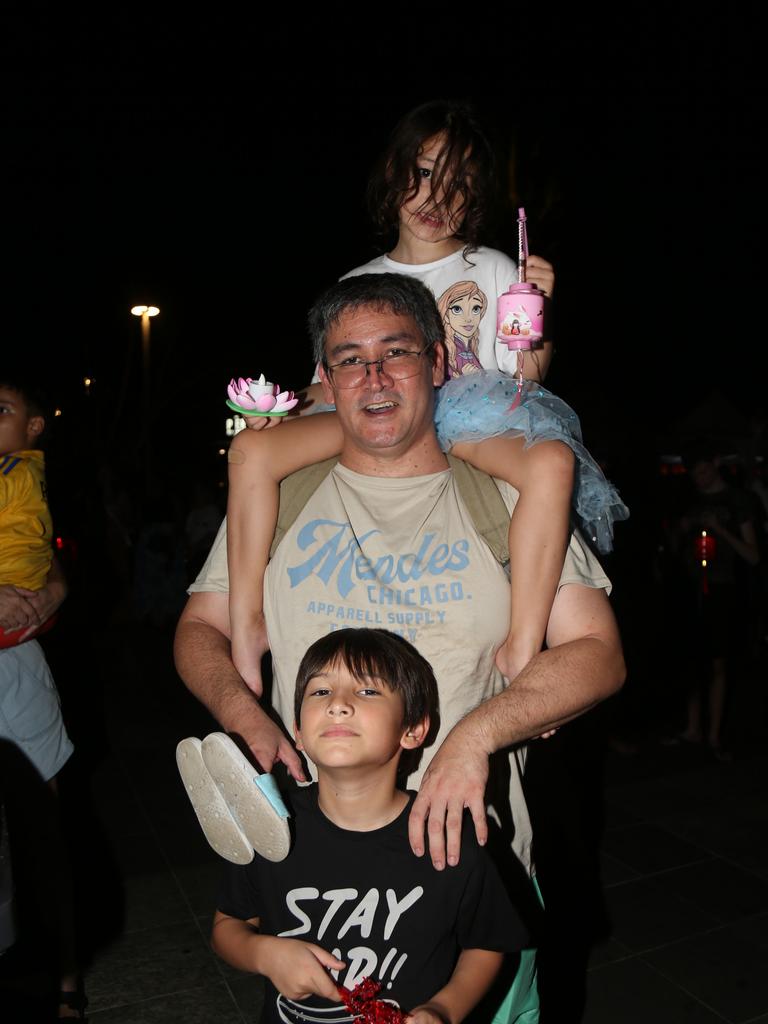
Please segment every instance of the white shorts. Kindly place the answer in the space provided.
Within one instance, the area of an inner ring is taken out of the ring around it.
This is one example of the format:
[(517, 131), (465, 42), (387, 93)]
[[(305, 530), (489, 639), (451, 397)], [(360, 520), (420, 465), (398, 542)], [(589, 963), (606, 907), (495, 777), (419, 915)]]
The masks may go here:
[(0, 739), (8, 740), (17, 745), (46, 781), (58, 773), (74, 750), (64, 726), (57, 689), (38, 641), (30, 640), (18, 646), (0, 650)]

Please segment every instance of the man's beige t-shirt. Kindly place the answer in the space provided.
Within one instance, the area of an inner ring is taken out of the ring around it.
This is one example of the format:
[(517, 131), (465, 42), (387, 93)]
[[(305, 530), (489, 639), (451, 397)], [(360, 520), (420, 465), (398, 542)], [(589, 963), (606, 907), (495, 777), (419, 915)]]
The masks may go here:
[[(329, 631), (345, 627), (376, 627), (395, 631), (409, 640), (432, 665), (439, 686), (440, 730), (434, 744), (425, 751), (418, 771), (408, 777), (409, 788), (417, 788), (431, 757), (457, 720), (504, 688), (503, 678), (494, 665), (494, 654), (507, 635), (510, 610), (509, 585), (505, 573), (476, 530), (450, 470), (420, 477), (390, 478), (363, 476), (337, 464), (318, 488), (283, 539), (268, 566), (265, 581), (265, 614), (274, 667), (273, 702), (285, 725), (292, 725), (294, 684), (300, 660), (310, 644)], [(509, 808), (498, 808), (498, 816), (512, 832), (511, 844), (526, 867), (530, 868), (530, 824), (521, 786), (524, 748), (510, 754)], [(574, 534), (560, 581), (607, 589), (611, 586), (596, 560)], [(191, 591), (228, 591), (224, 525)], [(499, 485), (511, 510), (517, 497), (511, 487)]]

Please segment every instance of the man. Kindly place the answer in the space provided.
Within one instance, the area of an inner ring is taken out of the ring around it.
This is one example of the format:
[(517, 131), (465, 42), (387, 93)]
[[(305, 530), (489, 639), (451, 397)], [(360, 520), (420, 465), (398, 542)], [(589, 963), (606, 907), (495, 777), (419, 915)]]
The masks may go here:
[[(410, 819), (410, 841), (417, 856), (425, 853), (425, 825), (433, 864), (439, 870), (459, 862), (462, 810), (470, 809), (480, 843), (487, 840), (485, 799), (491, 755), (562, 725), (615, 692), (623, 680), (624, 668), (616, 626), (606, 597), (607, 578), (576, 538), (572, 540), (548, 628), (547, 647), (507, 688), (494, 663), (494, 653), (506, 635), (509, 619), (509, 584), (500, 565), (479, 537), (436, 439), (432, 418), (434, 390), (444, 379), (442, 327), (432, 294), (415, 279), (385, 274), (350, 278), (336, 284), (315, 305), (309, 316), (325, 399), (336, 407), (344, 438), (340, 462), (317, 489), (276, 550), (265, 577), (265, 613), (274, 668), (273, 701), (283, 721), (290, 726), (292, 686), (301, 657), (311, 642), (330, 629), (356, 623), (400, 631), (433, 664), (440, 694), (441, 727), (435, 743), (408, 784), (419, 791)], [(229, 625), (225, 544), (221, 534), (195, 585), (177, 630), (176, 657), (179, 674), (225, 728), (242, 736), (265, 771), (281, 760), (296, 779), (302, 778), (300, 762), (289, 740), (262, 710), (233, 667), (229, 654)], [(508, 793), (493, 802), (521, 862), (530, 869), (530, 826), (521, 787), (524, 747), (508, 756)], [(359, 386), (339, 386), (339, 366), (352, 360), (367, 363)], [(394, 349), (413, 356), (407, 377), (385, 362)]]
[[(749, 493), (727, 483), (721, 474), (716, 454), (705, 444), (689, 454), (686, 460), (695, 492), (672, 540), (688, 572), (687, 603), (690, 610), (689, 663), (695, 675), (688, 680), (687, 721), (681, 739), (693, 743), (706, 742), (716, 759), (729, 760), (732, 754), (722, 746), (722, 733), (726, 707), (729, 665), (743, 640), (742, 626), (747, 621), (751, 570), (761, 561), (752, 505)], [(704, 570), (700, 559), (693, 556), (705, 530), (715, 546)]]

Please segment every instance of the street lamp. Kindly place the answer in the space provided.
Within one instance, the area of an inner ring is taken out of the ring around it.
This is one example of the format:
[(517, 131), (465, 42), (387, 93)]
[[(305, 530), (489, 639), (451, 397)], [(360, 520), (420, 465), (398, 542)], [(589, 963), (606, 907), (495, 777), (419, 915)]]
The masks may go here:
[(145, 404), (145, 412), (148, 413), (149, 409), (150, 379), (150, 318), (157, 316), (160, 311), (158, 307), (151, 305), (137, 305), (131, 308), (131, 312), (134, 316), (141, 317), (142, 355), (144, 400)]
[(158, 315), (160, 311), (158, 307), (145, 305), (137, 305), (131, 308), (131, 313), (136, 316), (141, 317), (142, 353), (143, 368), (145, 380), (145, 387), (148, 391), (150, 357), (150, 318)]
[(160, 311), (158, 307), (151, 305), (137, 305), (131, 308), (131, 314), (141, 318), (142, 356), (142, 381), (144, 412), (144, 424), (146, 451), (145, 463), (148, 485), (151, 476), (150, 455), (151, 449), (150, 436), (150, 318), (157, 316)]

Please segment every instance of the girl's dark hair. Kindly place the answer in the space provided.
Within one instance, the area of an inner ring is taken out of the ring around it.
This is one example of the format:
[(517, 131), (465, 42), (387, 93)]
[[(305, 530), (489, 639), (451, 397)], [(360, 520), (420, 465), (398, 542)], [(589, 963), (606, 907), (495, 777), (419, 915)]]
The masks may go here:
[(418, 157), (426, 142), (438, 135), (444, 136), (444, 143), (431, 182), (433, 194), (445, 193), (435, 209), (448, 210), (458, 197), (463, 207), (463, 221), (455, 236), (465, 242), (465, 254), (477, 248), (494, 198), (495, 184), (494, 158), (491, 147), (472, 108), (467, 103), (451, 101), (434, 101), (415, 108), (403, 117), (393, 131), (386, 148), (375, 167), (368, 184), (368, 204), (372, 218), (379, 229), (386, 232), (397, 226), (402, 205), (417, 194), (419, 186)]
[(402, 694), (404, 709), (404, 727), (409, 728), (418, 725), (428, 713), (431, 721), (430, 734), (435, 735), (438, 723), (438, 696), (436, 680), (430, 664), (411, 644), (397, 634), (382, 629), (344, 628), (327, 634), (310, 646), (302, 659), (297, 674), (294, 711), (296, 723), (300, 725), (300, 715), (303, 696), (310, 680), (330, 666), (343, 665), (356, 679), (379, 678), (393, 691)]

